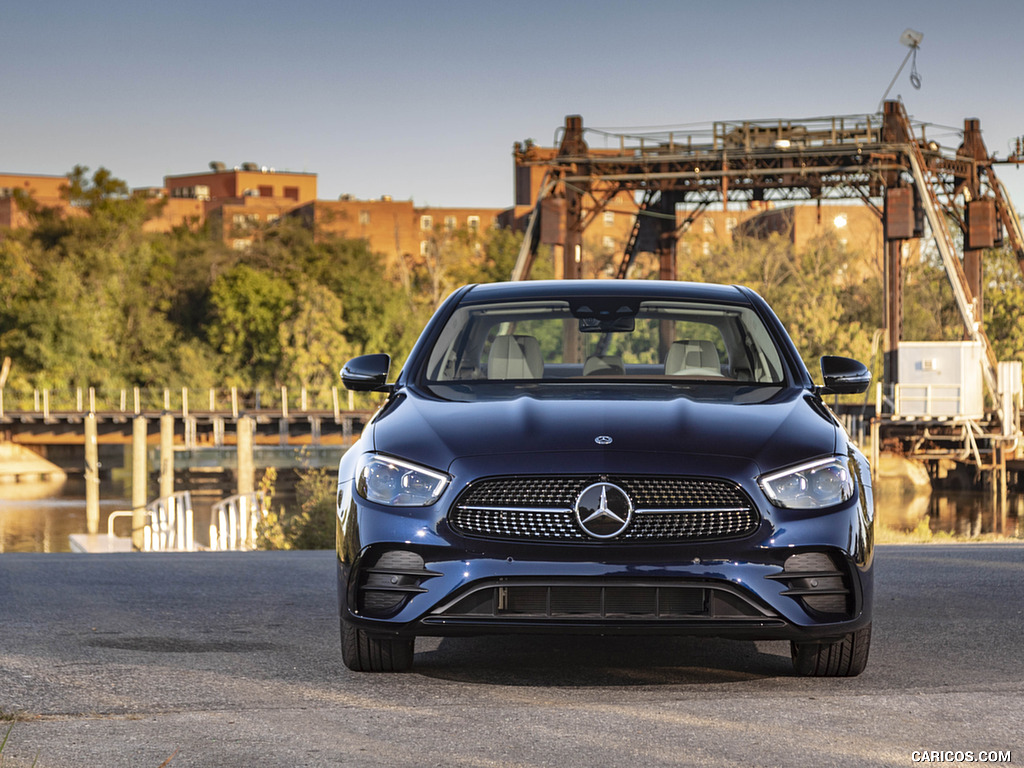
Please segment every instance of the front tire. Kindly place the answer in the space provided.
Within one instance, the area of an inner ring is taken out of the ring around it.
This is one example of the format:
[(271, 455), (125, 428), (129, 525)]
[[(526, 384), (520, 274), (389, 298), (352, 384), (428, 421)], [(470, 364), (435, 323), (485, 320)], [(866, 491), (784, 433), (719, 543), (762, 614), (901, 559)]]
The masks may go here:
[(342, 656), (344, 663), (350, 670), (364, 672), (400, 672), (409, 670), (413, 663), (415, 637), (375, 637), (342, 618), (340, 623)]
[(794, 668), (798, 675), (820, 677), (850, 677), (859, 675), (866, 667), (870, 645), (871, 624), (862, 629), (847, 635), (835, 642), (826, 644), (791, 642), (791, 652)]

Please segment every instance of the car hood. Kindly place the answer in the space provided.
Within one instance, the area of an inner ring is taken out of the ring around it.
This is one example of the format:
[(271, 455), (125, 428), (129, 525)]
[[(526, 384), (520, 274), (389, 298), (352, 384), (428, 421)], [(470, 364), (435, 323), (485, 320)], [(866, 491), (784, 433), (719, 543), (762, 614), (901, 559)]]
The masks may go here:
[(838, 427), (825, 406), (803, 389), (781, 390), (768, 400), (753, 403), (698, 400), (683, 396), (657, 400), (551, 399), (525, 395), (508, 399), (467, 402), (454, 402), (424, 397), (409, 391), (399, 392), (384, 406), (370, 425), (374, 449), (444, 470), (459, 458), (506, 454), (588, 452), (668, 453), (739, 458), (754, 462), (764, 471), (835, 451)]

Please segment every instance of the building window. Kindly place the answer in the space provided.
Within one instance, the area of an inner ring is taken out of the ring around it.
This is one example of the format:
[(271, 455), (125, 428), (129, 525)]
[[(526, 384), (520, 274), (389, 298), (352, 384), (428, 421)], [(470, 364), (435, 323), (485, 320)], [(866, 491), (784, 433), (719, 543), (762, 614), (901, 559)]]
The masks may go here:
[(738, 224), (738, 221), (736, 217), (727, 217), (726, 222), (726, 229), (729, 234), (731, 234)]
[(702, 252), (704, 256), (711, 256), (711, 247), (709, 242), (705, 241), (702, 244)]
[(603, 216), (604, 226), (614, 226), (615, 222), (615, 213), (611, 211), (604, 211)]
[(702, 220), (703, 222), (703, 232), (706, 234), (712, 234), (716, 231), (714, 219), (709, 216), (704, 216)]
[(299, 200), (299, 187), (284, 187), (283, 195), (286, 199), (290, 199), (295, 201)]
[(258, 196), (263, 197), (274, 197), (273, 187), (269, 185), (260, 185), (258, 188)]
[(422, 215), (420, 218), (420, 226), (421, 230), (428, 231), (432, 230), (433, 226), (433, 221), (432, 216), (428, 215)]
[(361, 210), (359, 213), (359, 218), (358, 220), (360, 225), (365, 226), (369, 225), (370, 221), (370, 211), (366, 210)]
[(446, 216), (444, 219), (444, 226), (446, 230), (451, 231), (455, 229), (457, 225), (456, 216)]
[(429, 255), (430, 249), (430, 240), (420, 240), (420, 255), (425, 257)]
[(615, 250), (616, 246), (615, 239), (611, 236), (607, 235), (603, 237), (602, 242), (603, 248), (607, 251), (611, 251)]
[(260, 222), (260, 218), (258, 214), (243, 214), (237, 213), (232, 215), (232, 225), (234, 229), (245, 232), (256, 228)]
[(479, 229), (480, 225), (480, 217), (476, 215), (471, 215), (467, 217), (467, 225), (469, 229), (475, 231)]
[(252, 240), (236, 239), (232, 241), (232, 250), (239, 251), (247, 251), (251, 249), (252, 245)]

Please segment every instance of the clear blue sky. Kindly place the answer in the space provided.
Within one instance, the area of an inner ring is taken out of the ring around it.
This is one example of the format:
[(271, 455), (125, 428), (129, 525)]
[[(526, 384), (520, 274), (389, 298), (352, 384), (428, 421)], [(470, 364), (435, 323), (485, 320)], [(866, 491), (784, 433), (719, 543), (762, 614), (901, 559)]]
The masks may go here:
[[(589, 127), (673, 125), (716, 121), (872, 113), (907, 51), (897, 40), (907, 26), (925, 33), (917, 64), (922, 89), (910, 86), (908, 65), (893, 89), (916, 119), (960, 128), (965, 117), (980, 117), (988, 150), (1006, 158), (1012, 138), (1024, 134), (1020, 82), (1024, 64), (1024, 12), (1014, 0), (761, 1), (699, 2), (680, 0), (502, 2), (450, 0), (352, 3), (345, 0), (233, 0), (1, 1), (0, 46), (5, 63), (0, 78), (0, 172), (64, 174), (76, 164), (107, 168), (133, 186), (158, 186), (164, 175), (203, 171), (213, 159), (231, 166), (250, 161), (284, 170), (316, 172), (321, 199), (349, 193), (365, 199), (387, 194), (426, 205), (503, 207), (512, 204), (511, 144), (528, 137), (549, 146), (567, 114), (581, 114)], [(1024, 205), (1024, 169), (1000, 167), (1018, 208)]]

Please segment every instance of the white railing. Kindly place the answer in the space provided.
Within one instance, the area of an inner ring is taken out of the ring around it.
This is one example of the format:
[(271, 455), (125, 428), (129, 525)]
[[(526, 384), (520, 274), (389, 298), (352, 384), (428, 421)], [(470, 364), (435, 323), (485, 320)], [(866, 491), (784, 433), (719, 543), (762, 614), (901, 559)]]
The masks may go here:
[(222, 551), (243, 551), (255, 549), (258, 525), (266, 513), (264, 494), (257, 492), (232, 496), (214, 504), (211, 509), (210, 540), (210, 549)]
[(893, 388), (894, 415), (909, 417), (937, 417), (941, 418), (976, 417), (981, 414), (970, 414), (965, 399), (963, 387), (959, 385), (943, 384), (896, 384)]
[[(143, 544), (142, 551), (195, 551), (193, 509), (190, 491), (182, 491), (164, 498), (157, 499), (147, 505), (145, 509), (146, 521), (142, 529)], [(123, 517), (134, 518), (134, 510), (117, 510), (108, 516), (108, 535), (111, 540), (118, 538), (114, 533), (114, 522)]]

